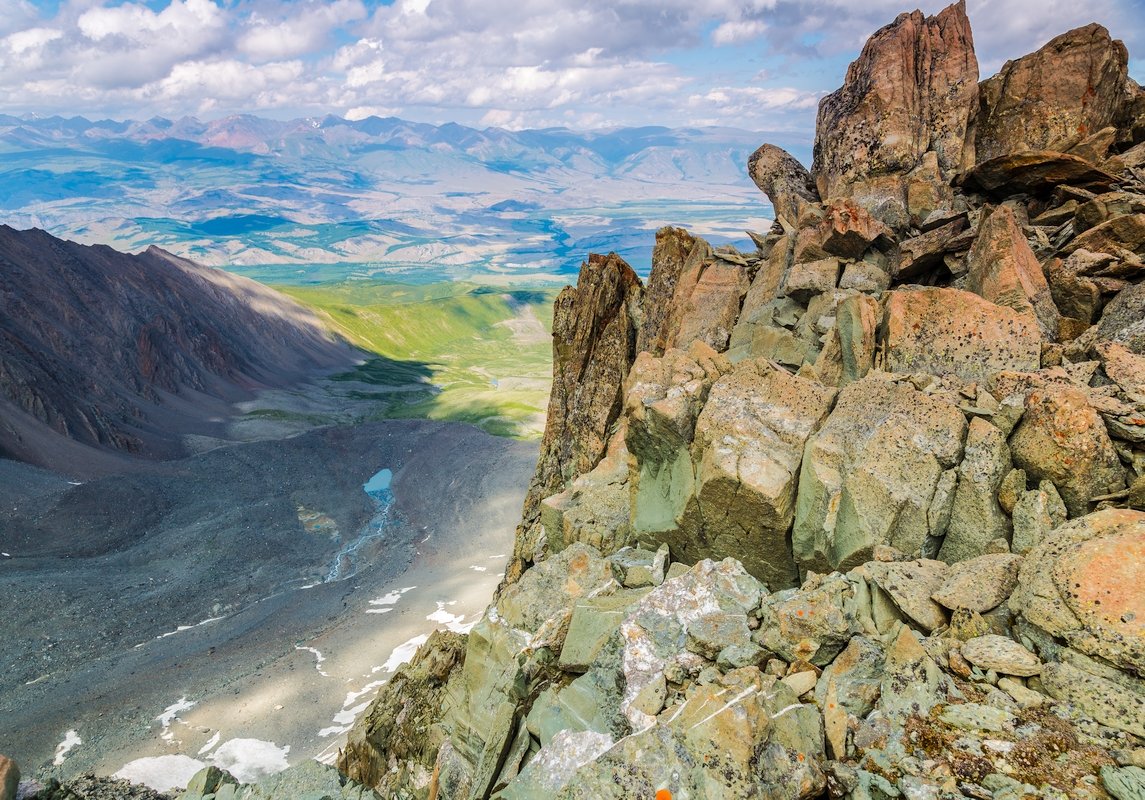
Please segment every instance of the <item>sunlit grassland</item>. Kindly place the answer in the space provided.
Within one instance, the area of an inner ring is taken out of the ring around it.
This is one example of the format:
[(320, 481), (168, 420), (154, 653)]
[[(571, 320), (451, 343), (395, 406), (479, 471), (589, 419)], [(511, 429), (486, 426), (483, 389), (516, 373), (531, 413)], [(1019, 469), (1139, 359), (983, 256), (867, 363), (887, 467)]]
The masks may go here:
[(349, 281), (335, 284), (275, 287), (317, 312), (337, 332), (374, 356), (352, 371), (334, 378), (377, 386), (377, 391), (358, 391), (357, 396), (378, 401), (380, 417), (469, 421), (494, 434), (525, 437), (540, 435), (551, 382), (551, 330), (554, 289), (508, 290), (454, 282), (419, 285)]

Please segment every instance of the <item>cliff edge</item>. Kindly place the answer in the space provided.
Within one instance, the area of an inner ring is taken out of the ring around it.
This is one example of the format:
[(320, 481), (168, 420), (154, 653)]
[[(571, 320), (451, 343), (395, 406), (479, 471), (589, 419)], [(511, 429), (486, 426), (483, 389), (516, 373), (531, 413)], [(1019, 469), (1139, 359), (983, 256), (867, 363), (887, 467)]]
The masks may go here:
[(660, 230), (646, 287), (619, 258), (593, 256), (557, 303), (553, 397), (542, 455), (506, 579), (484, 618), (469, 634), (435, 633), (352, 730), (339, 767), (388, 798), (1139, 798), (1145, 796), (1145, 114), (1145, 92), (1128, 78), (1126, 48), (1096, 24), (1067, 33), (980, 83), (969, 22), (961, 2), (932, 17), (906, 13), (873, 35), (839, 89), (821, 102), (812, 171), (771, 144), (759, 148), (747, 167), (776, 210), (776, 223), (751, 252), (717, 248), (675, 227)]

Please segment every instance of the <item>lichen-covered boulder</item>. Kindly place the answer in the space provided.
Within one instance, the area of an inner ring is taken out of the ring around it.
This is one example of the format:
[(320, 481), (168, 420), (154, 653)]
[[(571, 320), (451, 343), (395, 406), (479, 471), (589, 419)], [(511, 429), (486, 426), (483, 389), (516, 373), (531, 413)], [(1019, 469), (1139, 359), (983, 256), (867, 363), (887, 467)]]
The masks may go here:
[(1112, 40), (1104, 26), (1092, 24), (1061, 34), (1035, 52), (1006, 63), (998, 74), (982, 82), (974, 136), (976, 156), (979, 162), (1002, 155), (1032, 150), (1054, 150), (1063, 152), (1086, 137), (1108, 126), (1119, 126), (1126, 123), (1134, 92), (1128, 77), (1128, 54), (1123, 42)]
[(904, 373), (925, 372), (938, 375), (953, 374), (970, 381), (982, 381), (1003, 370), (1026, 371), (1037, 370), (1040, 364), (1041, 338), (1035, 317), (990, 302), (973, 293), (949, 288), (928, 288), (890, 291), (884, 298), (885, 312), (882, 334), (885, 354), (885, 366), (888, 371)]
[(1018, 586), (1010, 600), (1010, 608), (1024, 620), (1082, 652), (1103, 659), (1123, 669), (1145, 671), (1145, 513), (1121, 509), (1099, 511), (1071, 521), (1056, 530), (1027, 555), (1019, 573)]
[(1125, 474), (1102, 419), (1089, 403), (1083, 390), (1066, 385), (1049, 383), (1030, 392), (1025, 414), (1009, 440), (1014, 463), (1035, 480), (1050, 480), (1058, 490), (1071, 516), (1078, 517), (1089, 512), (1092, 498), (1121, 490), (1125, 484)]
[(966, 419), (958, 408), (935, 396), (923, 394), (910, 385), (871, 375), (844, 388), (828, 420), (806, 445), (800, 477), (792, 541), (795, 560), (805, 568), (821, 572), (847, 568), (867, 561), (875, 545), (889, 544), (906, 553), (919, 552), (932, 531), (928, 514), (942, 473), (961, 460), (966, 429)]
[(748, 173), (757, 187), (767, 195), (776, 215), (794, 224), (799, 214), (800, 204), (819, 202), (819, 195), (812, 177), (799, 161), (782, 149), (774, 145), (764, 144), (748, 158)]

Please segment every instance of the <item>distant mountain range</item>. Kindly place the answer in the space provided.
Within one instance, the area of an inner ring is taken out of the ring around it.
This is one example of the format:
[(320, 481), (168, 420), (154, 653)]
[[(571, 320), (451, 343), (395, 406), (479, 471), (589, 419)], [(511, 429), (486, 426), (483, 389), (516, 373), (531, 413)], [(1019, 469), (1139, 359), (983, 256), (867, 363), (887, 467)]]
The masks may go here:
[(138, 255), (124, 254), (104, 246), (82, 246), (37, 230), (19, 231), (0, 224), (0, 456), (76, 474), (99, 472), (113, 465), (111, 453), (166, 459), (183, 454), (182, 434), (215, 434), (237, 400), (250, 398), (257, 388), (290, 385), (319, 371), (350, 367), (359, 353), (332, 337), (315, 316), (287, 297), (245, 278), (198, 265), (152, 247)]
[(650, 127), (580, 134), (566, 129), (513, 131), (415, 123), (395, 118), (271, 120), (245, 115), (204, 122), (191, 118), (124, 121), (0, 116), (0, 220), (16, 227), (41, 227), (55, 235), (131, 249), (155, 245), (206, 264), (243, 270), (260, 279), (296, 282), (327, 279), (349, 270), (359, 276), (378, 273), (416, 279), (443, 277), (530, 279), (568, 275), (589, 250), (616, 250), (642, 268), (648, 268), (652, 230), (666, 223), (686, 225), (716, 241), (744, 240), (744, 226), (763, 227), (771, 208), (746, 175), (746, 158), (763, 140), (763, 134), (727, 128), (677, 129)]

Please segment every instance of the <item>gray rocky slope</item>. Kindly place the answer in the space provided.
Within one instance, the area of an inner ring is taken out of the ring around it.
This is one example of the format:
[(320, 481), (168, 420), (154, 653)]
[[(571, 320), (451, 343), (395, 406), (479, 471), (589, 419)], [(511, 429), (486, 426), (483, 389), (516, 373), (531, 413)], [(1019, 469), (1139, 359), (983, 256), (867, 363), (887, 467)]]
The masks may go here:
[(961, 2), (932, 17), (907, 13), (873, 35), (840, 90), (822, 100), (812, 172), (777, 147), (761, 146), (748, 168), (777, 211), (776, 223), (751, 252), (717, 249), (679, 229), (661, 229), (646, 286), (619, 258), (593, 256), (555, 304), (554, 389), (541, 456), (506, 578), (481, 622), (468, 634), (437, 632), (392, 680), (352, 731), (338, 767), (352, 780), (337, 791), (403, 798), (1051, 798), (1145, 798), (1145, 151), (1145, 93), (1127, 78), (1125, 47), (1097, 25), (1070, 31), (980, 84), (969, 24)]
[(230, 416), (230, 403), (251, 397), (253, 389), (294, 384), (303, 377), (353, 364), (358, 353), (344, 343), (334, 341), (317, 317), (293, 301), (253, 281), (199, 265), (154, 247), (134, 256), (102, 246), (90, 247), (57, 239), (40, 230), (18, 231), (0, 224), (0, 456), (79, 476), (122, 468), (122, 455), (163, 458), (185, 455), (180, 439), (186, 433), (217, 433), (219, 426), (210, 421)]

